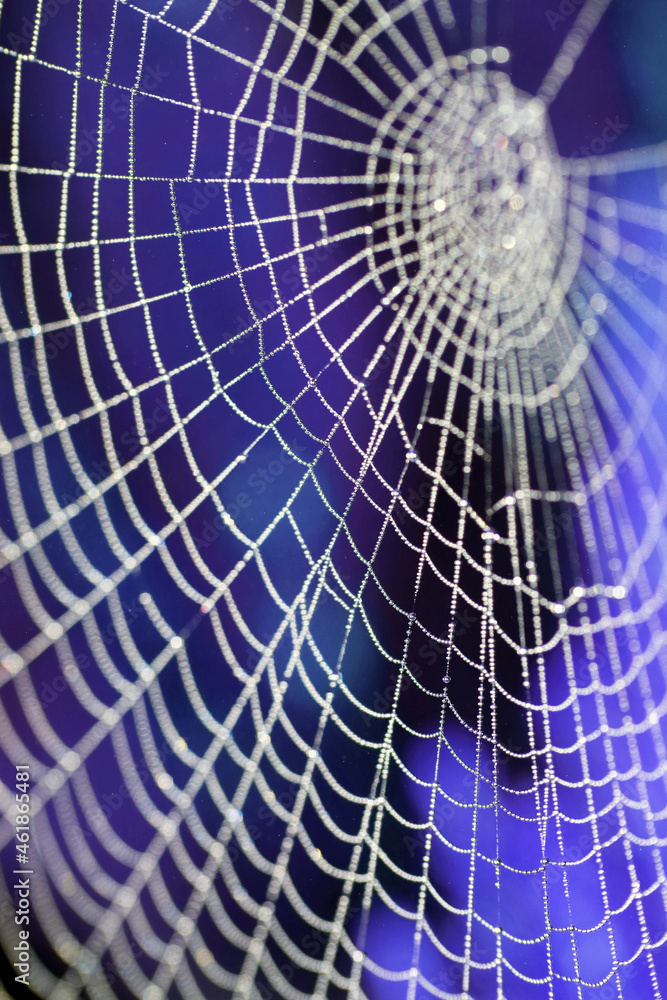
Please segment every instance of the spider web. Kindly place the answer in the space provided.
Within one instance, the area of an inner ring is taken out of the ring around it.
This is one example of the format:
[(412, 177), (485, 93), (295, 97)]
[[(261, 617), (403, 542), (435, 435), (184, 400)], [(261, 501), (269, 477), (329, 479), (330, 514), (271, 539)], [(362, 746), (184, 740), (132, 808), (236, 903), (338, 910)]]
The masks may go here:
[(29, 764), (31, 780), (31, 987), (42, 997), (404, 998), (659, 997), (666, 988), (665, 602), (665, 259), (655, 249), (667, 227), (658, 191), (665, 147), (563, 160), (551, 132), (550, 109), (610, 4), (581, 3), (540, 86), (530, 95), (513, 83), (510, 50), (488, 43), (486, 3), (310, 3), (40, 1), (1, 5), (2, 63), (11, 122), (3, 165), (2, 427), (3, 693), (0, 718), (7, 782), (1, 789), (5, 953), (14, 949), (14, 764)]

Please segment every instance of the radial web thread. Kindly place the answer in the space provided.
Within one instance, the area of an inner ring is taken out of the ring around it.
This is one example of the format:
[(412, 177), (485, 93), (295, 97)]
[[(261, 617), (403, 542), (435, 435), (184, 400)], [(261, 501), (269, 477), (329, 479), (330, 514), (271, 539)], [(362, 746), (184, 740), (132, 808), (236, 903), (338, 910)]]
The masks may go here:
[(667, 212), (661, 194), (667, 146), (567, 159), (556, 149), (551, 111), (608, 11), (609, 0), (585, 0), (531, 94), (514, 83), (513, 54), (496, 29), (496, 4), (434, 2), (210, 0), (39, 0), (0, 4), (0, 54), (8, 119), (0, 169), (2, 213), (0, 583), (3, 895), (0, 934), (7, 955), (16, 945), (14, 764), (30, 765), (32, 989), (39, 997), (402, 1000), (593, 1000), (664, 996), (667, 991), (666, 584), (667, 441), (665, 304)]

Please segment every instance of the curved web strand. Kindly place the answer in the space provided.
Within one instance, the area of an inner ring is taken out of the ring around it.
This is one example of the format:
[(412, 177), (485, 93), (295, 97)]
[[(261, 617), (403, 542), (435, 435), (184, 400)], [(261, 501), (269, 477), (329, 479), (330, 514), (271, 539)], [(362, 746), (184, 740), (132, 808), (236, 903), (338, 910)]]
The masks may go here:
[[(40, 1), (31, 20), (15, 1), (0, 10), (0, 54), (7, 78), (8, 141), (0, 171), (2, 210), (0, 584), (3, 897), (0, 930), (6, 955), (16, 944), (11, 893), (17, 867), (31, 862), (31, 988), (40, 997), (373, 1000), (661, 997), (667, 989), (666, 617), (665, 212), (658, 185), (665, 144), (578, 160), (559, 157), (549, 114), (611, 4), (585, 0), (533, 94), (518, 89), (496, 4), (433, 2), (136, 2), (76, 0), (53, 11)], [(29, 765), (30, 847), (17, 853), (13, 767)]]

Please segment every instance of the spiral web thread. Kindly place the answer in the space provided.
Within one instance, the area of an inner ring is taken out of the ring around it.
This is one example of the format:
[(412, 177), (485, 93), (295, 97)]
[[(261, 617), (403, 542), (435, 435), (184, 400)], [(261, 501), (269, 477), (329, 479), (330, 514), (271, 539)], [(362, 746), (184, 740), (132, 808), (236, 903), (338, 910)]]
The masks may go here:
[[(8, 761), (31, 764), (32, 792), (33, 913), (43, 933), (30, 978), (39, 997), (137, 997), (576, 997), (664, 995), (666, 799), (665, 795), (664, 480), (664, 261), (641, 283), (650, 246), (667, 228), (666, 210), (628, 198), (624, 175), (654, 176), (667, 161), (665, 147), (566, 161), (555, 153), (548, 111), (609, 4), (586, 0), (536, 96), (519, 93), (506, 73), (507, 49), (486, 47), (486, 4), (474, 2), (470, 24), (460, 25), (448, 3), (265, 5), (166, 3), (69, 4), (50, 17), (38, 0), (21, 43), (0, 51), (13, 76), (11, 148), (2, 169), (7, 221), (3, 358), (13, 388), (0, 445), (4, 483), (2, 542), (5, 578), (31, 622), (18, 643), (6, 612), (1, 733)], [(275, 456), (267, 517), (247, 518), (225, 485), (246, 483), (257, 457)], [(54, 166), (48, 124), (29, 118), (25, 101), (39, 83), (70, 133), (68, 160)], [(1, 935), (8, 954), (16, 941), (11, 900), (14, 794), (1, 788), (7, 888)], [(246, 321), (222, 338), (199, 296), (233, 287)], [(156, 113), (166, 130), (188, 122), (189, 138), (153, 158), (139, 142), (144, 114)], [(244, 443), (211, 474), (200, 419)], [(36, 244), (26, 221), (32, 198), (57, 205), (52, 238)], [(110, 152), (119, 135), (104, 124), (118, 96), (128, 111), (125, 168)], [(126, 197), (123, 235), (108, 236), (102, 222), (111, 184)], [(131, 276), (124, 300), (109, 300), (111, 250), (123, 250)], [(91, 155), (77, 163), (83, 95), (98, 108)], [(71, 356), (88, 401), (73, 410), (56, 362)], [(94, 302), (81, 315), (71, 289), (81, 260), (93, 270)], [(156, 292), (150, 271), (165, 246), (178, 260), (178, 280)], [(527, 750), (497, 725), (508, 702), (526, 723)], [(472, 719), (458, 708), (455, 683), (464, 672), (480, 691)], [(178, 611), (141, 577), (149, 566), (181, 591)], [(116, 413), (131, 414), (140, 449), (123, 455)], [(181, 89), (146, 84), (151, 50)], [(137, 378), (131, 343), (141, 335), (151, 357), (148, 378)], [(205, 143), (217, 142), (224, 167), (214, 178), (201, 165)], [(209, 278), (194, 274), (211, 236), (219, 236)], [(80, 427), (93, 427), (98, 471), (85, 459)], [(48, 257), (59, 304), (42, 294), (39, 274)], [(154, 195), (167, 210), (140, 225), (141, 204)], [(213, 224), (192, 198), (198, 190), (223, 213)], [(132, 79), (118, 67), (133, 37), (138, 55)], [(216, 516), (215, 538), (202, 545), (202, 509)], [(496, 672), (502, 661), (521, 679), (512, 694)], [(92, 762), (110, 759), (118, 774), (105, 785)], [(102, 9), (109, 30), (95, 39), (86, 31)], [(224, 574), (211, 556), (217, 546), (234, 553)], [(78, 489), (55, 484), (54, 468), (67, 468)], [(71, 237), (73, 215), (87, 219), (88, 236)], [(205, 84), (214, 62), (229, 88)], [(237, 151), (248, 129), (256, 136), (249, 156)], [(175, 469), (187, 469), (190, 491), (177, 489)], [(184, 343), (178, 362), (166, 343), (176, 335)], [(428, 706), (421, 729), (409, 699)], [(187, 711), (198, 719), (198, 739), (189, 740)], [(148, 481), (161, 514), (147, 511)], [(224, 124), (226, 144), (205, 129)], [(21, 321), (9, 282), (20, 288)]]

